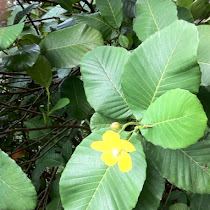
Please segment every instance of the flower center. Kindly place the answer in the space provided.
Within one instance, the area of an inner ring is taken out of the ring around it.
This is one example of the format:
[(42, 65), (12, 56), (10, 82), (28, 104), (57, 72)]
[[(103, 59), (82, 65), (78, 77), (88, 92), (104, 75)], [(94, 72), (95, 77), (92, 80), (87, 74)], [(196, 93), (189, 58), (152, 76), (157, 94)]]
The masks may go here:
[(114, 157), (116, 158), (120, 152), (118, 149), (113, 149), (112, 152)]

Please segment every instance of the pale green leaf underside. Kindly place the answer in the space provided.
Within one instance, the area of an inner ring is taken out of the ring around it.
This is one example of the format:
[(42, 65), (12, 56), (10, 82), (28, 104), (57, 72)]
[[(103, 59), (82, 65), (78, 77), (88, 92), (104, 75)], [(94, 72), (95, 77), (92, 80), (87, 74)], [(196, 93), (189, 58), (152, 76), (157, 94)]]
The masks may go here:
[(145, 113), (141, 122), (143, 126), (143, 124), (149, 124), (151, 127), (141, 129), (142, 135), (149, 141), (156, 145), (162, 146), (164, 148), (177, 149), (186, 147), (197, 142), (199, 138), (203, 137), (207, 124), (207, 118), (202, 106), (200, 102), (197, 97), (193, 94), (186, 90), (179, 89), (175, 89), (167, 92), (160, 97), (152, 104), (149, 107)]
[(146, 169), (146, 164), (142, 146), (139, 140), (139, 136), (134, 135), (131, 140), (137, 151), (130, 153), (133, 166), (131, 171), (124, 173), (119, 170), (117, 165), (110, 167), (101, 161), (101, 153), (90, 148), (90, 144), (94, 141), (102, 139), (102, 135), (105, 131), (105, 128), (103, 130), (93, 133), (85, 139), (82, 142), (77, 148), (67, 165), (62, 175), (60, 183), (60, 190), (63, 207), (67, 210), (76, 209), (86, 210), (93, 209), (93, 210), (100, 209), (108, 209), (112, 210), (118, 209), (129, 210), (134, 208), (145, 179)]
[(200, 25), (202, 26), (198, 26), (199, 35), (200, 43), (199, 41), (198, 52), (198, 62), (200, 66), (202, 74), (201, 81), (201, 85), (207, 86), (210, 85), (210, 47), (206, 47), (209, 46), (210, 46), (210, 26), (206, 25)]
[(147, 39), (150, 35), (154, 34), (157, 31), (159, 31), (164, 28), (170, 25), (170, 24), (178, 19), (177, 14), (177, 10), (176, 6), (173, 2), (166, 0), (138, 0), (136, 4), (136, 19), (134, 25), (134, 30), (139, 38), (139, 39), (143, 41)]
[(44, 38), (40, 44), (41, 51), (46, 56), (53, 66), (60, 68), (70, 68), (74, 67), (78, 65), (82, 57), (89, 51), (90, 51), (96, 47), (103, 45), (103, 40), (102, 36), (100, 32), (84, 24), (78, 24), (78, 25), (50, 33), (49, 35)]
[(24, 24), (20, 23), (22, 24), (17, 24), (12, 26), (6, 27), (1, 27), (0, 30), (0, 50), (3, 50), (9, 47), (10, 47), (11, 44), (17, 39), (21, 32), (24, 26)]
[(81, 70), (84, 82), (85, 91), (90, 104), (97, 112), (102, 113), (106, 117), (114, 119), (125, 119), (132, 115), (122, 91), (121, 84), (121, 76), (123, 68), (129, 57), (130, 53), (123, 48), (111, 47), (99, 47), (90, 52), (86, 54), (82, 60), (81, 65)]
[(35, 189), (31, 182), (23, 172), (19, 166), (5, 153), (1, 150), (0, 151), (0, 209), (14, 209), (29, 210), (33, 210), (35, 207), (37, 198)]
[(123, 5), (121, 0), (96, 0), (96, 5), (99, 10), (101, 14), (104, 18), (111, 26), (115, 28), (119, 28), (123, 20)]
[(189, 147), (184, 149), (172, 150), (168, 149), (164, 149), (161, 147), (152, 145), (151, 143), (148, 143), (147, 148), (147, 156), (153, 163), (156, 168), (161, 174), (164, 177), (170, 182), (178, 187), (178, 188), (195, 193), (203, 194), (206, 193), (206, 194), (210, 193), (210, 164), (209, 166), (210, 158), (210, 141), (208, 136), (208, 140), (202, 141), (195, 144)]
[(198, 44), (197, 30), (194, 25), (181, 20), (180, 20), (173, 23), (169, 26), (161, 31), (157, 32), (141, 44), (138, 48), (134, 50), (125, 67), (122, 77), (122, 84), (123, 90), (130, 108), (136, 118), (140, 119), (147, 108), (151, 104), (161, 95), (170, 89), (179, 88), (186, 89), (192, 92), (198, 92), (200, 81), (200, 72), (196, 57)]

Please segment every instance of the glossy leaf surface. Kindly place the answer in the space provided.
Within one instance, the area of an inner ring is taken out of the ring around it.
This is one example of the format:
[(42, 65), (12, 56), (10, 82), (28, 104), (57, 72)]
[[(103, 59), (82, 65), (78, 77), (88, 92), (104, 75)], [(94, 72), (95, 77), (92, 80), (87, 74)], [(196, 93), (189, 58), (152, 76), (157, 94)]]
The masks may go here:
[(3, 63), (5, 67), (11, 70), (16, 71), (25, 71), (31, 67), (35, 64), (40, 54), (40, 49), (38, 45), (34, 44), (32, 45), (24, 45), (22, 49), (18, 50), (13, 54), (8, 55), (4, 57), (3, 58)]
[(25, 24), (17, 24), (12, 26), (6, 27), (1, 27), (0, 30), (0, 50), (3, 50), (11, 46), (11, 45), (18, 37), (23, 29), (24, 25)]

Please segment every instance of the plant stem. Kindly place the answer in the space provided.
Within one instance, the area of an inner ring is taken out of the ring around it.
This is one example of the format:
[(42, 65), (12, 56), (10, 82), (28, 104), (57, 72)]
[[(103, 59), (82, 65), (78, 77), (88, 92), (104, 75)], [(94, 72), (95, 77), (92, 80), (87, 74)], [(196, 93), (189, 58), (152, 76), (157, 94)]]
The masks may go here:
[(132, 125), (139, 125), (139, 122), (129, 122), (125, 124), (124, 124), (121, 130), (118, 132), (119, 134), (123, 131), (124, 131), (127, 126)]
[(47, 110), (46, 123), (47, 124), (50, 110), (50, 92), (48, 86), (46, 89), (48, 99), (47, 102)]

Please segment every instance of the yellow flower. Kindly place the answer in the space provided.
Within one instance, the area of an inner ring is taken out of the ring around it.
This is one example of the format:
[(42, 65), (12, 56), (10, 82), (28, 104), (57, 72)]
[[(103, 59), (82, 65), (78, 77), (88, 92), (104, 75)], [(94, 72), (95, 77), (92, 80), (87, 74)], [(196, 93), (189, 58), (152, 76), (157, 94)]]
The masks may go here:
[(129, 153), (127, 152), (132, 152), (136, 150), (132, 143), (126, 140), (120, 139), (120, 135), (113, 131), (109, 130), (104, 133), (102, 137), (103, 141), (96, 141), (91, 144), (91, 148), (95, 149), (95, 150), (103, 152), (101, 159), (103, 162), (109, 166), (112, 166), (118, 163), (118, 166), (121, 172), (126, 172), (132, 169), (132, 161)]

